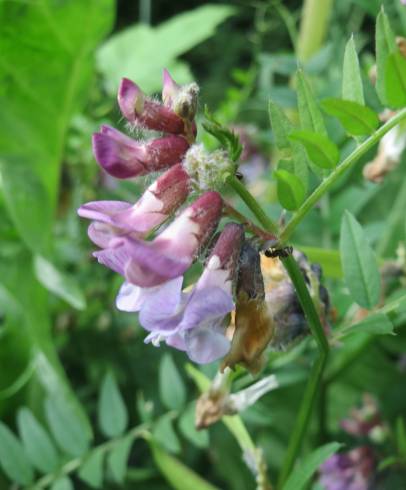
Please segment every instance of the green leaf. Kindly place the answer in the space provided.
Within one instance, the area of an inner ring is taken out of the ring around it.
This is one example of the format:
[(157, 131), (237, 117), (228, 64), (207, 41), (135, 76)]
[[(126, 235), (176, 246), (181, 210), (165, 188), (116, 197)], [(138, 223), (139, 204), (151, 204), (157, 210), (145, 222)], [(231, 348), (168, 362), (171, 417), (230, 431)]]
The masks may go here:
[(356, 334), (363, 333), (371, 335), (379, 335), (394, 334), (394, 326), (387, 315), (383, 313), (376, 313), (369, 316), (363, 320), (352, 325), (344, 329), (340, 333), (340, 338), (352, 334)]
[(342, 97), (343, 99), (353, 101), (361, 105), (365, 105), (362, 81), (360, 67), (358, 57), (355, 46), (354, 38), (352, 35), (350, 39), (347, 43), (345, 50), (343, 68)]
[(376, 56), (377, 72), (376, 89), (379, 97), (383, 105), (387, 107), (388, 103), (386, 97), (387, 92), (386, 87), (386, 75), (387, 59), (390, 54), (396, 50), (396, 44), (395, 37), (390, 26), (389, 20), (385, 13), (383, 7), (378, 15), (376, 23)]
[(5, 424), (0, 421), (0, 465), (7, 476), (14, 482), (24, 485), (30, 484), (33, 480), (34, 475), (33, 470), (26, 455), (21, 443)]
[(69, 477), (65, 476), (62, 476), (55, 481), (50, 488), (52, 489), (50, 490), (74, 490), (74, 488), (72, 483)]
[(114, 376), (110, 371), (105, 376), (102, 383), (101, 388), (98, 406), (98, 418), (100, 427), (103, 433), (108, 437), (115, 437), (124, 433), (128, 423), (128, 413)]
[(363, 230), (361, 226), (352, 214), (346, 211), (343, 217), (341, 227), (340, 246), (340, 250), (345, 282), (353, 298), (360, 306), (370, 309), (378, 303), (380, 292), (380, 276), (376, 258), (370, 246), (365, 237)]
[(309, 258), (310, 262), (314, 262), (320, 264), (323, 270), (323, 275), (330, 278), (341, 279), (343, 275), (341, 266), (340, 255), (338, 251), (330, 249), (323, 249), (316, 247), (310, 247), (299, 245), (297, 245), (298, 250), (299, 249)]
[(160, 362), (159, 379), (159, 383), (160, 397), (163, 403), (168, 409), (179, 410), (184, 406), (186, 399), (186, 390), (182, 379), (170, 353), (165, 353)]
[(355, 136), (368, 135), (372, 133), (379, 126), (379, 119), (376, 113), (368, 107), (364, 106), (352, 101), (339, 99), (330, 98), (323, 101), (322, 106), (325, 111), (332, 116), (337, 117), (348, 133)]
[(178, 490), (218, 490), (218, 489), (202, 478), (189, 468), (182, 463), (177, 459), (170, 455), (157, 443), (151, 439), (149, 443), (155, 462), (161, 472), (173, 489)]
[(238, 136), (235, 132), (224, 126), (219, 123), (210, 112), (206, 106), (205, 111), (205, 115), (206, 121), (202, 123), (204, 129), (219, 141), (223, 148), (227, 151), (230, 158), (234, 162), (238, 160), (240, 156), (243, 149)]
[(89, 440), (88, 433), (84, 428), (81, 420), (68, 404), (66, 404), (63, 399), (57, 398), (48, 398), (45, 402), (45, 410), (47, 421), (55, 440), (60, 448), (68, 454), (72, 456), (81, 456), (89, 449)]
[(197, 430), (195, 426), (195, 418), (196, 402), (191, 402), (181, 416), (179, 420), (179, 428), (183, 435), (187, 439), (198, 448), (207, 448), (209, 445), (209, 432), (206, 430)]
[(104, 450), (98, 449), (92, 451), (90, 455), (84, 462), (78, 472), (78, 475), (80, 479), (93, 488), (102, 488), (103, 482), (103, 470)]
[(59, 297), (67, 301), (70, 305), (79, 310), (83, 310), (86, 306), (86, 302), (83, 294), (78, 284), (75, 279), (57, 269), (53, 264), (42, 257), (37, 255), (34, 259), (34, 268), (36, 277), (41, 284), (50, 291)]
[(273, 172), (273, 174), (276, 178), (277, 182), (277, 188), (278, 200), (285, 209), (292, 211), (298, 209), (305, 199), (305, 190), (301, 181), (297, 176), (292, 173), (282, 169)]
[(58, 467), (60, 462), (57, 451), (50, 437), (45, 429), (37, 420), (28, 408), (22, 408), (18, 413), (17, 419), (19, 432), (21, 437), (26, 454), (33, 465), (40, 471), (44, 473), (50, 473), (55, 471)]
[(299, 141), (305, 148), (309, 157), (314, 164), (321, 168), (330, 169), (335, 167), (339, 160), (339, 151), (336, 145), (326, 137), (316, 133), (302, 130), (303, 131), (295, 131), (289, 136), (293, 140)]
[(304, 458), (291, 474), (283, 487), (283, 490), (301, 490), (305, 488), (313, 475), (321, 465), (326, 460), (339, 450), (341, 443), (333, 442), (320, 447)]
[(302, 70), (298, 70), (297, 75), (297, 84), (298, 106), (300, 121), (300, 125), (302, 130), (310, 131), (321, 135), (327, 137), (327, 133), (321, 112), (315, 99), (309, 84)]
[(11, 0), (2, 2), (0, 23), (8, 29), (2, 29), (0, 36), (0, 50), (2, 54), (0, 64), (0, 84), (2, 88), (0, 96), (0, 145), (2, 149), (0, 168), (7, 208), (21, 236), (29, 248), (37, 253), (46, 255), (50, 245), (51, 231), (56, 208), (62, 158), (67, 132), (72, 116), (85, 105), (94, 72), (93, 59), (94, 49), (111, 28), (114, 14), (114, 4), (112, 0), (97, 0), (60, 2), (56, 5), (53, 0), (34, 1), (19, 5)]
[(290, 140), (289, 137), (290, 133), (295, 129), (279, 105), (278, 105), (271, 100), (269, 102), (269, 112), (270, 120), (277, 148), (281, 151), (281, 156), (282, 158), (291, 162), (295, 175), (300, 178), (305, 189), (306, 192), (307, 189), (308, 177), (308, 172), (305, 153), (302, 146), (296, 142)]
[(172, 453), (179, 453), (181, 449), (180, 443), (178, 438), (174, 430), (173, 425), (173, 414), (167, 413), (159, 418), (155, 424), (153, 431), (153, 435), (155, 440), (161, 444), (165, 449)]
[[(192, 75), (185, 64), (175, 63), (176, 58), (210, 37), (215, 31), (216, 27), (234, 13), (234, 9), (226, 5), (205, 5), (175, 16), (155, 27), (137, 24), (114, 35), (98, 50), (97, 57), (98, 67), (104, 78), (106, 87), (110, 94), (115, 94), (120, 80), (124, 76), (134, 80), (144, 90), (150, 93), (161, 89), (162, 69), (166, 67), (178, 83), (187, 83), (191, 81)], [(153, 57), (151, 55), (151, 46), (156, 46)], [(176, 73), (170, 70), (175, 66), (180, 71)]]
[(395, 108), (403, 108), (406, 104), (406, 58), (398, 50), (387, 57), (385, 76), (386, 99), (390, 107)]
[(112, 449), (108, 455), (107, 460), (107, 464), (110, 471), (115, 482), (119, 484), (123, 483), (127, 472), (128, 460), (133, 442), (133, 438), (130, 436), (129, 436), (117, 441)]
[(403, 418), (399, 416), (398, 415), (396, 422), (396, 440), (399, 454), (402, 458), (406, 459), (406, 430)]

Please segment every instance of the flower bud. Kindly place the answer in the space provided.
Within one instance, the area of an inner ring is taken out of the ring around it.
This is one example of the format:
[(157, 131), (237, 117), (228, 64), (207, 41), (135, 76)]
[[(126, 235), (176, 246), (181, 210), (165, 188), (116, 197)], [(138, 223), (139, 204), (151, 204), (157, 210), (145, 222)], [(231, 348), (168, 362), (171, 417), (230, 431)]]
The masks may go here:
[(174, 81), (167, 70), (165, 68), (163, 75), (163, 83), (162, 98), (164, 105), (172, 110), (183, 119), (188, 121), (192, 121), (196, 115), (198, 100), (199, 88), (197, 84), (193, 83), (181, 86)]
[(129, 79), (123, 78), (120, 85), (118, 93), (118, 103), (123, 116), (131, 123), (139, 125), (148, 129), (153, 130), (176, 134), (180, 134), (184, 133), (185, 127), (182, 118), (169, 108), (157, 102), (152, 100), (145, 96), (137, 85)]
[(93, 151), (96, 159), (103, 169), (112, 176), (123, 179), (138, 176), (165, 169), (181, 161), (189, 145), (184, 137), (172, 135), (152, 140), (146, 143), (139, 143), (120, 132), (108, 126), (102, 126), (100, 132), (93, 135)]

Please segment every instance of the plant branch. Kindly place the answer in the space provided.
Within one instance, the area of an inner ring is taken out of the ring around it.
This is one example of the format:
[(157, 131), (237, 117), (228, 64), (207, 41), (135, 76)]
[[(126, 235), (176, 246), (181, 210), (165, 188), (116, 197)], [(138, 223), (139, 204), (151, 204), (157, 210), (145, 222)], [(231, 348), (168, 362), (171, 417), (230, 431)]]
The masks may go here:
[(350, 168), (390, 130), (402, 121), (406, 119), (406, 107), (400, 111), (361, 144), (339, 165), (321, 183), (294, 214), (291, 219), (282, 231), (280, 238), (280, 244), (285, 243), (290, 237), (295, 229), (307, 214), (327, 191), (331, 188), (338, 178), (346, 172)]

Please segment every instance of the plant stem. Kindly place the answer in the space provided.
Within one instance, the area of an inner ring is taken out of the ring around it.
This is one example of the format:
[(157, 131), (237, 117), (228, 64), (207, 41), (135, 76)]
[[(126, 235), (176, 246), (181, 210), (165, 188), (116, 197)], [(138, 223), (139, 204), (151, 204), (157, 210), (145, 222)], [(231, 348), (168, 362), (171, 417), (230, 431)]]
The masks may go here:
[(285, 243), (290, 237), (295, 229), (307, 214), (319, 200), (333, 185), (339, 177), (351, 167), (391, 129), (406, 118), (406, 107), (400, 111), (361, 144), (339, 165), (335, 169), (331, 174), (327, 176), (315, 190), (306, 200), (296, 212), (283, 230), (280, 236), (280, 244)]
[(232, 176), (227, 179), (227, 183), (231, 186), (240, 197), (255, 216), (262, 226), (268, 231), (272, 233), (277, 234), (278, 228), (276, 224), (270, 219), (259, 205), (256, 200), (246, 188), (235, 176)]

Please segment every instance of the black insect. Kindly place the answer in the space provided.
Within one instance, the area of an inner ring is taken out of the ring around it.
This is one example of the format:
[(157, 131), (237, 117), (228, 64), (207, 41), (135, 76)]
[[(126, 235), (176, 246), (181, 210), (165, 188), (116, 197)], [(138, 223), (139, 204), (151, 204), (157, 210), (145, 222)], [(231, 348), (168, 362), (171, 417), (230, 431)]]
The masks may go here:
[(293, 248), (292, 246), (289, 246), (278, 249), (279, 248), (271, 248), (267, 249), (264, 253), (266, 257), (271, 258), (277, 258), (275, 257), (282, 258), (286, 258), (293, 253)]

